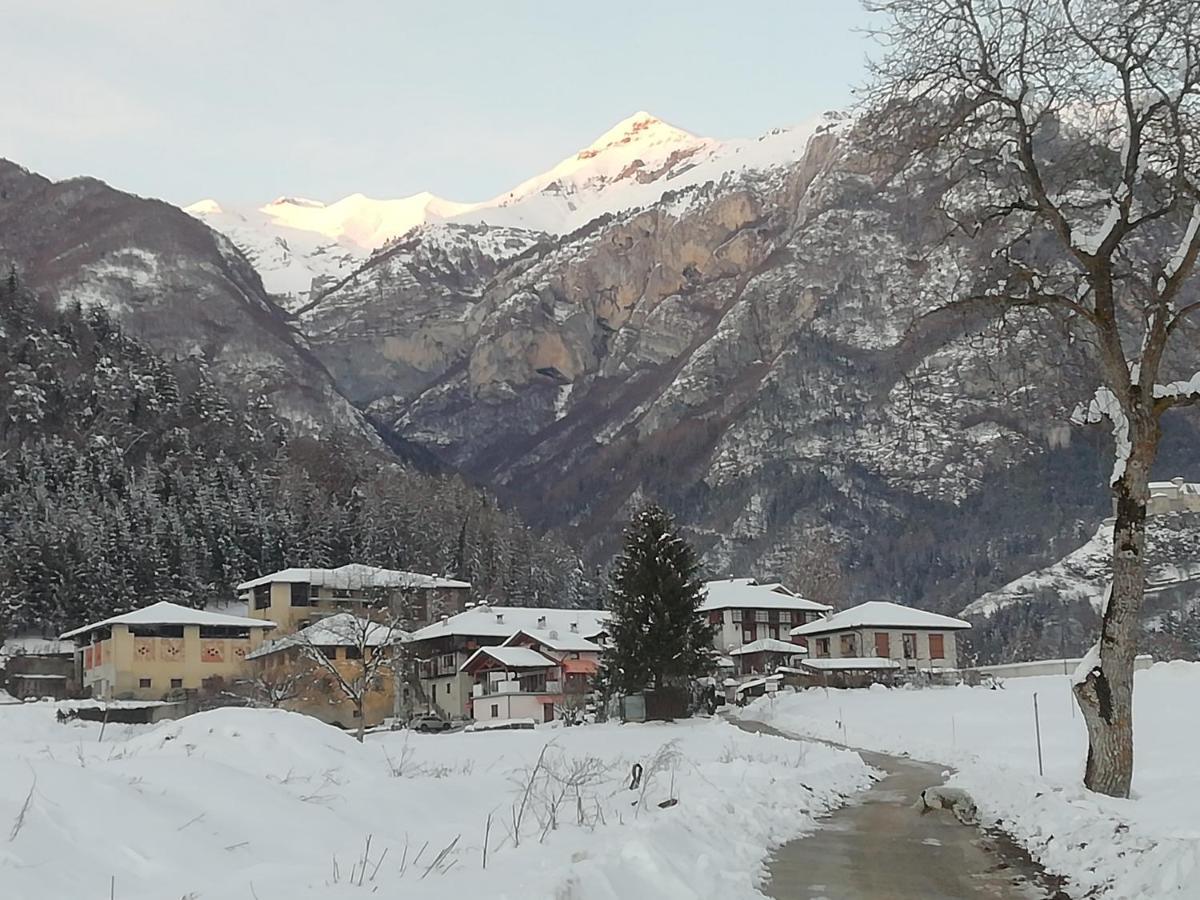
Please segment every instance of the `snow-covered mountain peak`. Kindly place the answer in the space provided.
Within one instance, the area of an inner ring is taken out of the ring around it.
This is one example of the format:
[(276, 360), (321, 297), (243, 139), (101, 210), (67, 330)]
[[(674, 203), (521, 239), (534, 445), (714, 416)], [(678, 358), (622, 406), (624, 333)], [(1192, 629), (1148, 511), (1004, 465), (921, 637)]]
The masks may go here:
[[(254, 261), (268, 290), (297, 306), (308, 300), (314, 280), (327, 285), (346, 277), (374, 251), (415, 228), (444, 223), (529, 231), (526, 244), (545, 234), (565, 235), (601, 215), (656, 204), (664, 194), (725, 177), (728, 173), (789, 165), (802, 155), (810, 135), (827, 120), (818, 119), (791, 130), (776, 130), (758, 139), (722, 141), (694, 135), (642, 110), (611, 127), (586, 147), (508, 191), (485, 202), (465, 203), (447, 200), (426, 191), (397, 199), (374, 199), (358, 192), (331, 203), (285, 195), (257, 208), (240, 208), (205, 199), (185, 209), (228, 237)], [(483, 241), (483, 231), (469, 231)]]
[(665, 144), (689, 142), (700, 140), (697, 136), (670, 125), (645, 111), (640, 111), (618, 123), (577, 154), (577, 159), (590, 159), (611, 148), (619, 146), (652, 147)]
[(216, 200), (210, 198), (206, 198), (183, 208), (185, 212), (199, 218), (203, 218), (207, 215), (216, 215), (224, 212)]

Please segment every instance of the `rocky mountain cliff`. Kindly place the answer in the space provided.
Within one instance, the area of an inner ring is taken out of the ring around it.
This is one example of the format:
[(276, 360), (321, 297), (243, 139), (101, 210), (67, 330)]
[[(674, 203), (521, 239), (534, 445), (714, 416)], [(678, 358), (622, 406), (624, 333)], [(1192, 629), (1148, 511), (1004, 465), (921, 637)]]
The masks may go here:
[[(617, 523), (640, 498), (655, 497), (679, 512), (716, 572), (747, 572), (780, 578), (837, 601), (881, 596), (955, 612), (976, 596), (1061, 555), (1093, 531), (1107, 504), (1108, 437), (1066, 426), (1067, 413), (1093, 386), (1080, 376), (1082, 348), (1044, 333), (1060, 325), (1034, 317), (998, 324), (986, 312), (953, 316), (940, 308), (966, 288), (966, 274), (986, 270), (995, 234), (951, 235), (935, 207), (946, 187), (919, 171), (889, 165), (866, 135), (834, 116), (818, 127), (803, 156), (740, 169), (660, 195), (658, 202), (601, 216), (569, 235), (512, 241), (481, 269), (469, 248), (504, 234), (490, 227), (471, 235), (450, 226), (418, 230), (304, 309), (300, 325), (352, 399), (413, 441), (514, 500), (535, 523), (573, 527), (599, 561), (611, 550)], [(1197, 465), (1193, 453), (1168, 451), (1164, 466)], [(1194, 436), (1195, 420), (1177, 417), (1181, 434)]]

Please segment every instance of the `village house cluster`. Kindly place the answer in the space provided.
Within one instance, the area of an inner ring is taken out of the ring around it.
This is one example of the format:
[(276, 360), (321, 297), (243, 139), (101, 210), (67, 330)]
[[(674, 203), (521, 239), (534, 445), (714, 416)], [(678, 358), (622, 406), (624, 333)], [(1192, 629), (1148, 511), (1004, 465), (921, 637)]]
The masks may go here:
[[(237, 585), (238, 601), (223, 609), (195, 609), (163, 602), (67, 631), (60, 642), (46, 642), (56, 655), (43, 678), (61, 679), (97, 699), (167, 702), (219, 691), (298, 711), (345, 728), (373, 727), (387, 720), (433, 715), (443, 722), (575, 721), (593, 708), (595, 683), (606, 639), (609, 614), (604, 610), (501, 606), (471, 601), (471, 584), (451, 578), (351, 564), (336, 568), (289, 568)], [(798, 595), (782, 584), (732, 577), (708, 582), (698, 611), (713, 627), (713, 670), (709, 683), (733, 703), (778, 688), (781, 683), (854, 685), (891, 674), (957, 669), (957, 634), (970, 626), (964, 621), (888, 602), (868, 602), (836, 613), (831, 606)], [(23, 676), (37, 681), (40, 670)]]

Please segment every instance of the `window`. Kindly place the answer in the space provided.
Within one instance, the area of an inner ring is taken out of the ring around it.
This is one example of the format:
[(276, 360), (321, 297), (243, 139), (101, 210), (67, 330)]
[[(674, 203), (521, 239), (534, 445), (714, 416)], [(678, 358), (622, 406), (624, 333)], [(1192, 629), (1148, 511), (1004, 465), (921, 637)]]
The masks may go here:
[(732, 609), (732, 621), (735, 623), (740, 623), (743, 619), (743, 611), (740, 609)]
[(129, 632), (132, 636), (139, 637), (159, 637), (182, 638), (184, 625), (130, 625)]
[(448, 696), (451, 692), (451, 683), (447, 682), (445, 686), (446, 688), (445, 692)]
[(754, 621), (760, 623), (767, 623), (769, 620), (768, 610), (754, 610)]
[(944, 644), (944, 636), (941, 634), (929, 634), (928, 639), (931, 659), (945, 659)]
[(345, 646), (345, 658), (349, 660), (357, 660), (362, 658), (362, 648), (355, 646)]
[(844, 634), (840, 636), (840, 655), (843, 657), (858, 657), (858, 643), (856, 634), (850, 634)]
[(755, 639), (755, 626), (747, 624), (743, 626), (742, 635), (743, 644), (752, 643)]
[(360, 718), (361, 714), (359, 710), (356, 708), (352, 710), (352, 717), (355, 718)]
[(792, 624), (792, 612), (789, 610), (783, 610), (779, 612), (779, 622), (783, 624)]
[(818, 638), (815, 642), (815, 652), (817, 657), (830, 657), (830, 638)]
[(886, 632), (876, 632), (874, 636), (875, 654), (877, 657), (886, 658), (890, 657), (890, 635)]
[(259, 585), (253, 588), (253, 594), (254, 608), (259, 610), (266, 609), (270, 607), (271, 600), (270, 596), (271, 588), (268, 583), (263, 585)]
[(332, 646), (327, 645), (318, 647), (317, 650), (328, 660), (332, 661), (337, 659), (337, 652), (338, 648), (336, 645)]
[(249, 628), (233, 626), (200, 626), (198, 635), (202, 638), (230, 638), (247, 639), (249, 636)]
[(292, 583), (290, 586), (290, 605), (293, 607), (306, 607), (311, 605), (310, 586), (306, 583)]
[(454, 654), (444, 654), (440, 657), (439, 668), (442, 673), (453, 673), (455, 669)]
[(780, 636), (780, 632), (778, 624), (773, 624), (769, 626), (769, 637), (775, 640), (779, 640)]
[(490, 709), (490, 714), (492, 718), (498, 718), (498, 704), (491, 704)]
[(171, 678), (170, 681), (170, 687), (173, 689), (182, 689), (183, 685), (183, 678)]
[(916, 639), (917, 637), (915, 633), (902, 633), (903, 658), (908, 659), (913, 659), (917, 658)]
[(150, 688), (152, 683), (150, 678), (139, 678), (139, 688)]

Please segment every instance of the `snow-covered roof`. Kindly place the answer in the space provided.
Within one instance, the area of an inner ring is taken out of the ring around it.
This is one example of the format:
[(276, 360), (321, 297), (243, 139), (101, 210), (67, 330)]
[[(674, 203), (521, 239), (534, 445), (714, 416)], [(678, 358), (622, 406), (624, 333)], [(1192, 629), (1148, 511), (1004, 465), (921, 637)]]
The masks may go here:
[(583, 637), (577, 633), (526, 629), (519, 629), (503, 642), (502, 646), (509, 646), (519, 644), (521, 636), (527, 636), (553, 650), (564, 652), (590, 652), (599, 653), (602, 649), (600, 645)]
[(763, 686), (771, 682), (778, 682), (783, 679), (783, 675), (776, 674), (766, 677), (753, 679), (742, 683), (738, 687), (736, 693), (740, 693), (745, 690), (758, 687)]
[(877, 670), (896, 669), (900, 668), (900, 663), (892, 659), (880, 657), (864, 657), (860, 658), (809, 658), (802, 660), (800, 664), (802, 668), (817, 670), (862, 670), (866, 669)]
[(481, 604), (419, 629), (412, 634), (412, 640), (419, 641), (448, 636), (472, 636), (506, 638), (518, 630), (540, 633), (557, 632), (560, 638), (569, 635), (577, 635), (584, 638), (593, 638), (605, 631), (611, 614), (606, 610), (529, 607), (504, 607)]
[(22, 655), (38, 656), (70, 655), (74, 653), (74, 643), (68, 640), (52, 639), (34, 635), (7, 637), (0, 646), (0, 659), (7, 657)]
[(382, 568), (356, 563), (352, 563), (335, 568), (289, 568), (238, 584), (237, 591), (245, 591), (261, 585), (281, 582), (292, 583), (305, 583), (342, 589), (393, 588), (429, 589), (436, 588), (470, 588), (470, 583), (446, 577)]
[(873, 627), (878, 628), (907, 628), (947, 630), (952, 629), (967, 629), (971, 627), (969, 623), (962, 620), (885, 601), (871, 601), (839, 612), (828, 618), (801, 625), (791, 629), (790, 635), (811, 635)]
[(104, 627), (116, 624), (135, 625), (187, 625), (270, 628), (275, 627), (275, 622), (258, 619), (215, 613), (200, 609), (196, 609), (164, 601), (160, 601), (144, 608), (105, 619), (62, 634), (61, 639), (71, 638)]
[(780, 583), (759, 584), (752, 578), (731, 578), (707, 582), (704, 587), (705, 597), (698, 609), (702, 611), (736, 608), (791, 610), (826, 612), (832, 610), (831, 606), (806, 599), (795, 594)]
[(537, 651), (526, 647), (495, 646), (479, 648), (460, 667), (460, 671), (466, 671), (476, 659), (482, 656), (490, 657), (506, 667), (511, 668), (543, 668), (558, 665), (557, 661), (550, 658)]
[(319, 646), (364, 646), (375, 647), (398, 643), (407, 639), (408, 633), (400, 629), (359, 617), (347, 612), (342, 612), (321, 619), (293, 634), (268, 642), (247, 655), (246, 659), (253, 659), (272, 654), (300, 644)]
[(808, 652), (806, 648), (798, 644), (770, 638), (761, 638), (729, 652), (733, 656), (764, 652), (775, 653), (804, 654)]

